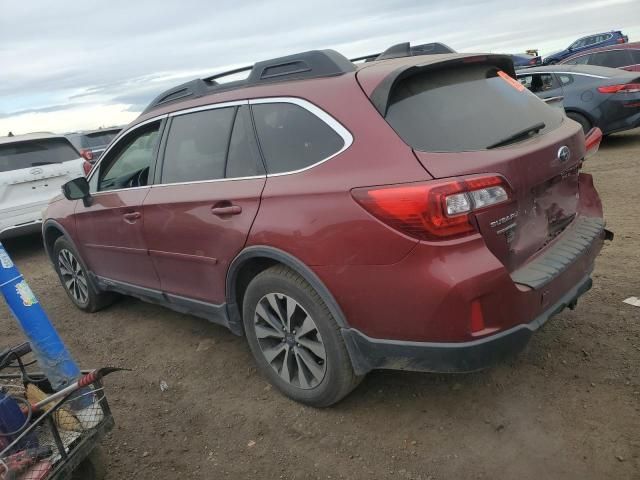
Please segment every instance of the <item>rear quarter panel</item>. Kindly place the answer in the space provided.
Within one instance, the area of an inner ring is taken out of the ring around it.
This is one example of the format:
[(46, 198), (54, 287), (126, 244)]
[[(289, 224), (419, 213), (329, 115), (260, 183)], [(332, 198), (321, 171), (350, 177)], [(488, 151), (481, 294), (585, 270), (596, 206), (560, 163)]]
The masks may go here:
[(261, 206), (248, 240), (248, 245), (268, 245), (288, 252), (308, 265), (390, 264), (399, 261), (416, 245), (416, 241), (393, 231), (371, 216), (352, 199), (350, 191), (356, 187), (427, 180), (431, 178), (412, 153), (373, 107), (358, 85), (353, 75), (345, 75), (340, 77), (301, 85), (299, 89), (289, 87), (287, 95), (301, 97), (317, 105), (339, 121), (353, 136), (353, 144), (339, 155), (306, 171), (290, 175), (269, 176), (263, 193)]

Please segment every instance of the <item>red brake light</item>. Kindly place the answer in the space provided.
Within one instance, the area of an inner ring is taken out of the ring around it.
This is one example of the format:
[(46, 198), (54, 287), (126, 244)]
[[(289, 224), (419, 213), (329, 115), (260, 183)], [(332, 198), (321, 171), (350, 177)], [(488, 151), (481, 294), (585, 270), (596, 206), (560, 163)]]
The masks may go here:
[(598, 91), (601, 93), (640, 93), (640, 83), (629, 83), (627, 84), (621, 84), (617, 85), (605, 86), (598, 87)]
[(80, 152), (81, 155), (85, 160), (89, 161), (93, 160), (93, 154), (91, 150), (86, 149), (82, 149)]
[(585, 159), (590, 157), (594, 155), (598, 151), (600, 143), (603, 137), (602, 132), (599, 128), (595, 127), (590, 130), (585, 137), (585, 149), (586, 147)]
[(373, 215), (391, 227), (419, 240), (435, 240), (460, 237), (474, 232), (475, 228), (471, 221), (471, 212), (510, 200), (512, 190), (501, 176), (488, 176), (471, 178), (367, 188), (354, 189), (351, 194), (357, 202)]
[(92, 164), (85, 160), (82, 165), (86, 177), (88, 175), (92, 168)]
[(618, 44), (623, 44), (625, 43), (625, 39), (621, 37), (622, 38), (618, 38), (617, 41)]
[(527, 63), (530, 65), (536, 65), (537, 60), (538, 59), (534, 58), (532, 59)]

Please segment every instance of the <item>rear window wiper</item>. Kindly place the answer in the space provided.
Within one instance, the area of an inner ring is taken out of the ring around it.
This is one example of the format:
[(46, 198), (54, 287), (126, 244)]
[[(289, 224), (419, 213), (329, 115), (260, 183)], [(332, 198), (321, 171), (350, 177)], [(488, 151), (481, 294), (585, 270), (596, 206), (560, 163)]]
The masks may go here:
[(512, 143), (521, 138), (538, 132), (546, 127), (546, 124), (543, 122), (539, 122), (525, 129), (519, 131), (501, 140), (486, 147), (486, 149), (491, 149), (495, 148)]

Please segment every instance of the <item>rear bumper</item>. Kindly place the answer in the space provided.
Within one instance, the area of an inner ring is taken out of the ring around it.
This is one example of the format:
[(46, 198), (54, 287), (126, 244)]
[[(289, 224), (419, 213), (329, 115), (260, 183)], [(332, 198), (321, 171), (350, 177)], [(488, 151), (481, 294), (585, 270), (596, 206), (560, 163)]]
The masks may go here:
[(43, 211), (46, 207), (48, 202), (41, 202), (21, 209), (0, 211), (0, 239), (4, 239), (37, 232), (41, 231)]
[(593, 282), (588, 274), (583, 280), (565, 294), (562, 298), (531, 321), (483, 338), (467, 342), (419, 342), (373, 339), (354, 329), (343, 329), (342, 333), (356, 374), (362, 375), (374, 369), (386, 369), (452, 373), (469, 372), (484, 369), (518, 353), (524, 348), (532, 334), (543, 325), (553, 316), (559, 313), (567, 307), (574, 308), (579, 297), (590, 289)]

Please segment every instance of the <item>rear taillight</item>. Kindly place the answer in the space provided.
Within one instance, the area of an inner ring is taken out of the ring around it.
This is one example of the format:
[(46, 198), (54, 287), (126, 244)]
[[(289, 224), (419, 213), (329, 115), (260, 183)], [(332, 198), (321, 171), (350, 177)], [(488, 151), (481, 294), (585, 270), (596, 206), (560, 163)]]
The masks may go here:
[(530, 65), (536, 65), (537, 63), (537, 58), (535, 58), (531, 59), (528, 63)]
[(599, 128), (595, 127), (590, 130), (585, 137), (585, 148), (586, 150), (585, 155), (585, 159), (591, 157), (597, 153), (600, 144), (603, 136), (602, 132)]
[(494, 175), (451, 180), (354, 189), (352, 195), (357, 202), (373, 215), (391, 227), (419, 240), (435, 240), (459, 237), (475, 232), (475, 228), (471, 222), (470, 214), (475, 211), (487, 208), (507, 201), (512, 197), (511, 189), (505, 179), (499, 176)]
[(85, 175), (86, 176), (88, 175), (92, 168), (92, 164), (86, 160), (85, 160), (82, 165)]
[(89, 161), (93, 160), (93, 152), (90, 150), (86, 149), (82, 149), (80, 152), (81, 156), (86, 160)]
[(598, 87), (598, 91), (601, 93), (613, 94), (614, 93), (636, 93), (640, 92), (640, 83), (626, 83), (628, 84), (623, 84)]
[(618, 38), (616, 42), (619, 44), (624, 44), (626, 42), (624, 37), (623, 39), (622, 37), (620, 38)]

